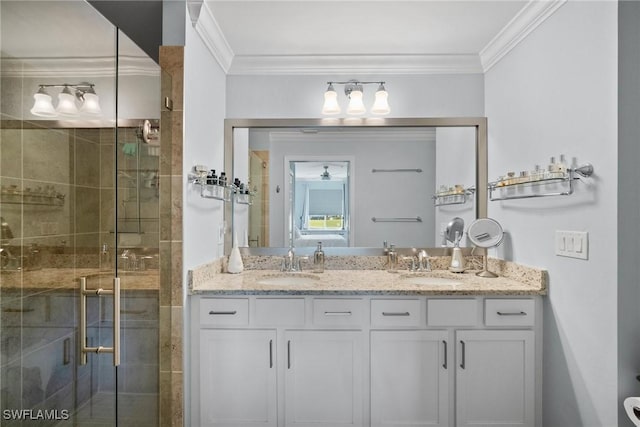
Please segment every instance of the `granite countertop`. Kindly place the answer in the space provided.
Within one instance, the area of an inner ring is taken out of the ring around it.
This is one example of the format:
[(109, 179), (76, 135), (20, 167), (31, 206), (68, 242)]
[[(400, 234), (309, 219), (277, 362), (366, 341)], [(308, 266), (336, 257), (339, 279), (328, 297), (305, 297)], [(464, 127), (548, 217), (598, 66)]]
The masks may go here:
[[(87, 277), (87, 289), (94, 289), (98, 288), (111, 289), (114, 271), (101, 271), (96, 268), (42, 268), (44, 269), (21, 271), (1, 271), (0, 276), (0, 285), (3, 290), (20, 289), (28, 289), (36, 291), (42, 291), (54, 289), (59, 290), (68, 290), (79, 289), (79, 277)], [(121, 290), (159, 290), (159, 276), (158, 271), (152, 270), (144, 271), (125, 271), (119, 273)]]
[[(514, 265), (502, 265), (500, 278), (483, 278), (476, 275), (476, 271), (467, 271), (463, 273), (455, 273), (445, 270), (434, 270), (430, 272), (410, 272), (405, 270), (391, 273), (381, 269), (346, 269), (326, 270), (322, 273), (303, 272), (299, 273), (286, 273), (273, 269), (260, 269), (246, 270), (239, 274), (222, 273), (223, 265), (214, 263), (190, 272), (190, 293), (223, 294), (289, 294), (293, 295), (310, 294), (360, 295), (373, 294), (402, 295), (406, 294), (419, 295), (546, 295), (546, 270)], [(413, 284), (410, 279), (415, 276), (441, 278), (455, 280), (458, 284)], [(299, 283), (286, 284), (278, 282), (280, 277), (299, 277), (303, 280)], [(274, 278), (276, 283), (265, 284), (263, 280)]]

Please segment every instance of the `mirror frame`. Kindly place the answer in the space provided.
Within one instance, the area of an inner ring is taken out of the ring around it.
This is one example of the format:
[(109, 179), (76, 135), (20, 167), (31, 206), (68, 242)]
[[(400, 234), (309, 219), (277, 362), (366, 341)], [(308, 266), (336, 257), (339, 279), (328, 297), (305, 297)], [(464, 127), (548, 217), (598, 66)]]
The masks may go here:
[[(235, 128), (304, 128), (359, 127), (364, 128), (387, 127), (474, 127), (476, 131), (475, 157), (476, 161), (476, 191), (475, 196), (476, 218), (487, 218), (488, 153), (487, 146), (488, 138), (486, 117), (440, 117), (436, 118), (359, 118), (281, 119), (224, 119), (224, 170), (231, 171), (230, 177), (234, 177), (233, 165), (234, 153), (234, 145), (233, 136)], [(226, 228), (224, 242), (224, 252), (226, 256), (231, 252), (233, 223), (233, 203), (225, 203), (224, 212), (224, 222), (231, 225)], [(330, 248), (331, 255), (370, 255), (381, 253), (382, 248), (368, 248), (346, 247), (344, 248)], [(256, 255), (279, 255), (286, 252), (287, 248), (270, 247), (260, 248), (247, 247), (242, 249), (243, 254)], [(433, 255), (447, 252), (447, 248), (425, 247)]]

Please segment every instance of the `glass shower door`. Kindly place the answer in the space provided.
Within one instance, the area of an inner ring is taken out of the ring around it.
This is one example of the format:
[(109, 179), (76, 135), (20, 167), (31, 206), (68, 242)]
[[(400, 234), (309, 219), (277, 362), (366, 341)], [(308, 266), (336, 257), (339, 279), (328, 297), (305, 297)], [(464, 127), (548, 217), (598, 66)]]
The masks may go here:
[[(158, 204), (157, 170), (158, 166), (159, 71), (154, 62), (142, 57), (126, 38), (86, 2), (68, 1), (0, 1), (0, 225), (0, 426), (153, 426), (158, 425)], [(121, 286), (119, 307), (113, 297), (115, 277)], [(145, 133), (153, 143), (144, 143)]]

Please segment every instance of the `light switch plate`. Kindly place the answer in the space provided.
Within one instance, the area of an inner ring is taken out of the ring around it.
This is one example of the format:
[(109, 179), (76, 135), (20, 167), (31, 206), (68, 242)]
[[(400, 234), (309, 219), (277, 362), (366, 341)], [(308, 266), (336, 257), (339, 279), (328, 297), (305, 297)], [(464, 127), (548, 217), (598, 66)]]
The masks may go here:
[(555, 243), (556, 255), (561, 256), (587, 260), (588, 258), (588, 232), (576, 231), (556, 231), (555, 238)]

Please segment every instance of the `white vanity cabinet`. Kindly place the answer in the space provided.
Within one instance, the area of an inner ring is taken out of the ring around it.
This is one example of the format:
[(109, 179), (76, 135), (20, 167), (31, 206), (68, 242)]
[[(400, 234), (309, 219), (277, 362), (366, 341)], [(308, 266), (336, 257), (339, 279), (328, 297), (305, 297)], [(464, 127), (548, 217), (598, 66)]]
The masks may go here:
[(226, 427), (239, 426), (254, 426), (277, 427), (277, 411), (276, 400), (277, 390), (275, 362), (274, 357), (276, 334), (274, 330), (234, 330), (202, 329), (200, 333), (200, 392), (201, 400), (200, 411), (201, 425)]
[(535, 385), (534, 352), (534, 332), (523, 330), (465, 330), (456, 332), (456, 341), (459, 348), (456, 373), (456, 418), (458, 427), (469, 426), (534, 426)]
[(285, 402), (285, 426), (308, 427), (325, 426), (330, 427), (362, 426), (363, 395), (362, 336), (361, 331), (324, 331), (308, 330), (292, 331), (288, 330), (284, 332), (286, 344)]
[(417, 427), (426, 426), (449, 426), (450, 389), (449, 385), (450, 371), (454, 369), (451, 365), (448, 349), (449, 335), (447, 331), (402, 331), (392, 330), (390, 331), (371, 331), (370, 351), (371, 423), (371, 427), (385, 427), (408, 425)]
[(486, 426), (541, 427), (541, 298), (537, 296), (508, 297), (389, 295), (267, 295), (233, 296), (193, 296), (192, 322), (191, 425), (218, 427), (246, 427), (253, 426), (303, 427)]

